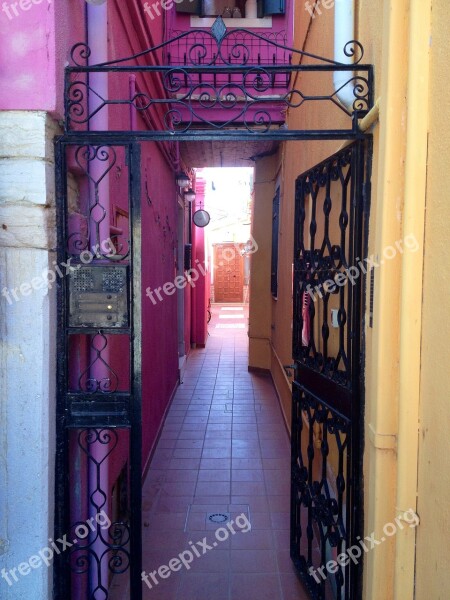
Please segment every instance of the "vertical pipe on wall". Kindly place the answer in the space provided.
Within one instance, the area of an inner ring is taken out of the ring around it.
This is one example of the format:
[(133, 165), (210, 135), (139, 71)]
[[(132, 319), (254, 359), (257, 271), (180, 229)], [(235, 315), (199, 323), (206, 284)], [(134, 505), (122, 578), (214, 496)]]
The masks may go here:
[[(395, 519), (395, 482), (397, 474), (397, 458), (396, 449), (398, 425), (398, 410), (399, 381), (398, 364), (399, 316), (399, 283), (401, 279), (401, 266), (399, 260), (392, 260), (374, 271), (373, 330), (367, 330), (368, 351), (365, 417), (366, 422), (365, 469), (365, 530), (381, 532), (385, 524)], [(378, 261), (382, 257), (383, 251), (402, 236), (402, 201), (404, 193), (404, 168), (406, 137), (405, 124), (405, 102), (407, 81), (405, 49), (408, 43), (407, 20), (409, 0), (383, 0), (382, 30), (380, 34), (382, 59), (379, 68), (380, 117), (378, 129), (375, 133), (375, 168), (373, 182), (375, 194), (372, 212), (373, 221), (370, 234), (370, 250)], [(394, 589), (395, 553), (395, 539), (389, 538), (373, 552), (367, 553), (364, 563), (364, 597), (373, 600), (386, 600), (386, 592)]]
[[(403, 224), (403, 237), (414, 236), (418, 247), (416, 252), (407, 251), (402, 254), (402, 271), (400, 317), (400, 341), (399, 364), (400, 378), (398, 416), (399, 422), (397, 452), (398, 467), (397, 474), (397, 512), (401, 514), (411, 509), (416, 510), (418, 478), (419, 418), (422, 317), (422, 282), (424, 263), (424, 234), (426, 199), (429, 99), (429, 74), (431, 19), (431, 0), (411, 0), (409, 20), (409, 51), (407, 105), (407, 132)], [(400, 534), (396, 536), (396, 552), (394, 598), (398, 600), (414, 598), (416, 529), (406, 527)]]
[[(345, 52), (346, 45), (355, 38), (355, 0), (337, 0), (335, 4), (334, 41), (334, 61), (346, 64), (351, 64), (355, 61), (353, 56), (348, 56)], [(353, 83), (347, 83), (353, 74), (351, 71), (335, 71), (333, 75), (334, 87), (337, 92), (337, 97), (347, 108), (351, 108), (355, 100), (355, 96), (353, 92), (354, 87)]]
[(130, 130), (134, 132), (137, 128), (137, 111), (136, 107), (133, 102), (136, 95), (136, 75), (132, 74), (129, 78), (130, 104)]
[[(99, 160), (93, 160), (90, 164), (90, 207), (97, 201), (104, 208), (104, 217), (99, 224), (99, 239), (97, 239), (95, 223), (91, 221), (91, 245), (100, 244), (110, 238), (111, 213), (109, 183), (108, 176), (104, 177), (97, 187), (93, 182), (100, 180), (106, 168), (106, 162)], [(108, 61), (107, 10), (107, 3), (98, 6), (89, 4), (87, 12), (88, 42), (91, 52), (89, 63), (92, 65)], [(109, 461), (107, 457), (110, 445), (93, 442), (91, 451), (93, 459), (89, 461), (89, 492), (91, 499), (98, 487), (105, 492), (106, 496), (105, 512), (111, 517), (109, 501)], [(109, 379), (110, 374), (107, 365), (111, 356), (107, 346), (102, 352), (102, 358), (104, 362), (97, 360), (97, 353), (93, 347), (91, 351), (91, 370), (90, 377), (98, 382)], [(103, 560), (98, 568), (94, 560), (90, 572), (90, 584), (91, 592), (98, 586), (100, 577), (103, 586), (108, 586), (108, 560)], [(90, 87), (104, 99), (108, 99), (108, 77), (106, 73), (90, 73)], [(104, 106), (97, 114), (90, 119), (90, 130), (108, 131), (108, 106)], [(93, 113), (102, 101), (97, 95), (90, 93), (89, 98), (89, 114)], [(104, 553), (105, 547), (99, 539), (94, 542), (93, 551), (99, 558)], [(90, 517), (96, 517), (96, 508), (90, 505), (91, 512)]]

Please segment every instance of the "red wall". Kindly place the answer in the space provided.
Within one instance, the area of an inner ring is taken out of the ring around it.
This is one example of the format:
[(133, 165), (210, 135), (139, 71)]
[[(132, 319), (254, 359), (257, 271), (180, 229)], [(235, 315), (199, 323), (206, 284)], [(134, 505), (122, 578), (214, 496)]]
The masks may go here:
[[(142, 251), (142, 338), (143, 400), (142, 407), (143, 465), (147, 461), (169, 402), (178, 382), (177, 309), (176, 294), (169, 296), (163, 294), (163, 300), (153, 304), (144, 291), (148, 288), (155, 289), (175, 279), (177, 236), (177, 213), (176, 190), (174, 178), (175, 169), (171, 160), (173, 149), (168, 144), (148, 143), (141, 144), (141, 179)], [(111, 59), (129, 56), (155, 44), (162, 38), (163, 20), (154, 20), (151, 31), (142, 11), (136, 9), (135, 3), (114, 2), (109, 12), (108, 23), (111, 33), (109, 38)], [(130, 110), (109, 110), (110, 130), (131, 130)], [(109, 93), (111, 98), (124, 97), (129, 88), (129, 74), (110, 77)], [(139, 90), (155, 94), (154, 82), (137, 75), (137, 83)], [(135, 116), (137, 129), (147, 129), (151, 124), (138, 112)], [(126, 189), (116, 194), (120, 206), (120, 198), (126, 198)], [(153, 112), (152, 116), (158, 128), (158, 114)], [(110, 186), (115, 187), (112, 174)]]
[[(205, 233), (204, 228), (199, 228), (192, 223), (192, 238), (193, 244), (192, 265), (199, 275), (192, 292), (193, 301), (192, 306), (192, 342), (201, 347), (206, 346), (207, 336), (207, 306), (209, 295), (209, 287), (207, 284), (209, 279), (209, 275), (207, 271), (205, 245)], [(198, 176), (196, 182), (196, 199), (193, 208), (193, 212), (205, 207), (205, 188), (206, 182)]]
[[(178, 380), (177, 311), (177, 293), (169, 296), (162, 293), (162, 302), (155, 296), (156, 305), (146, 296), (145, 291), (148, 286), (153, 290), (168, 282), (173, 282), (176, 274), (177, 222), (176, 192), (173, 173), (153, 142), (143, 145), (143, 163), (145, 167), (142, 172), (143, 195), (142, 204), (142, 297), (143, 326), (142, 330), (143, 348), (143, 451), (144, 463), (153, 444), (162, 418)], [(147, 190), (150, 201), (147, 200)]]

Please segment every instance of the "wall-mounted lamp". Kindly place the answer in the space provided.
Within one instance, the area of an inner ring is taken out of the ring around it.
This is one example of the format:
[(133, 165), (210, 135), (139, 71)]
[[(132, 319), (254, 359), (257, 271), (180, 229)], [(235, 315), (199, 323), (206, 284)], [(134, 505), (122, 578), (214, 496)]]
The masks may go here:
[(176, 176), (176, 185), (181, 188), (189, 187), (190, 183), (190, 179), (185, 173), (181, 172), (178, 172)]
[(191, 188), (189, 188), (188, 191), (185, 192), (184, 195), (185, 200), (189, 202), (194, 202), (196, 198), (196, 194), (194, 190)]

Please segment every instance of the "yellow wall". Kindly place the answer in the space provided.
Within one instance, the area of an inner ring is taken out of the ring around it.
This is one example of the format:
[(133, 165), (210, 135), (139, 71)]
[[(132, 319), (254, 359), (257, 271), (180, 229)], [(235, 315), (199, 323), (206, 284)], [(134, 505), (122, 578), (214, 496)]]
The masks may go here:
[(271, 363), (270, 347), (271, 329), (271, 305), (272, 299), (270, 287), (271, 263), (271, 256), (272, 208), (279, 165), (279, 155), (273, 155), (257, 162), (255, 167), (254, 198), (252, 221), (252, 235), (258, 246), (258, 250), (251, 255), (250, 288), (249, 343), (249, 367), (253, 368), (269, 370)]
[(430, 87), (430, 113), (425, 236), (425, 254), (423, 288), (422, 339), (422, 362), (420, 388), (420, 413), (418, 511), (421, 522), (417, 532), (416, 581), (416, 599), (443, 600), (448, 598), (450, 593), (450, 561), (448, 556), (450, 523), (450, 466), (449, 435), (450, 413), (449, 388), (450, 348), (448, 341), (450, 306), (450, 266), (448, 257), (450, 204), (449, 200), (450, 180), (450, 97), (447, 92), (450, 79), (450, 54), (448, 40), (450, 17), (450, 6), (447, 0), (435, 0), (433, 4)]

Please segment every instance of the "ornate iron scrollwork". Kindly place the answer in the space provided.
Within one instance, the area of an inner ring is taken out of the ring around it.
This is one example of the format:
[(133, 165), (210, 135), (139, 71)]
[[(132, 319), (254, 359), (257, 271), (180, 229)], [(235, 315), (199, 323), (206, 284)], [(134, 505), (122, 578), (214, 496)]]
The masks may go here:
[[(240, 28), (227, 30), (221, 17), (218, 17), (211, 30), (190, 29), (155, 47), (131, 56), (95, 65), (87, 65), (92, 52), (86, 44), (76, 44), (71, 50), (72, 65), (66, 69), (66, 132), (86, 127), (94, 116), (108, 106), (120, 107), (132, 105), (142, 113), (159, 111), (164, 130), (173, 135), (204, 128), (223, 130), (230, 127), (240, 127), (256, 135), (269, 135), (273, 127), (283, 122), (282, 113), (288, 109), (299, 109), (308, 104), (328, 102), (350, 118), (357, 112), (364, 113), (371, 108), (373, 102), (372, 67), (361, 63), (364, 53), (362, 45), (355, 40), (349, 41), (344, 48), (344, 55), (353, 59), (351, 65), (341, 63), (284, 45), (278, 34), (264, 35)], [(156, 97), (145, 91), (140, 91), (132, 97), (103, 98), (86, 75), (92, 71), (112, 74), (126, 72), (153, 74), (163, 92)], [(341, 72), (349, 74), (336, 91), (328, 82), (318, 94), (306, 93), (294, 74), (313, 71), (330, 73)], [(340, 102), (339, 93), (345, 88), (351, 88), (354, 98), (353, 106), (349, 108)], [(88, 95), (95, 98), (96, 106), (89, 112)], [(273, 120), (274, 106), (280, 117)], [(213, 111), (221, 110), (219, 119)]]
[[(299, 284), (295, 291), (296, 305), (295, 310), (299, 317), (298, 327), (294, 334), (294, 353), (302, 363), (344, 386), (350, 386), (351, 380), (350, 348), (351, 340), (348, 319), (349, 297), (351, 284), (348, 280), (346, 286), (329, 285), (340, 275), (345, 276), (354, 259), (351, 243), (354, 219), (350, 217), (353, 209), (350, 196), (350, 183), (352, 176), (352, 148), (349, 148), (309, 171), (297, 180), (296, 197), (298, 216), (296, 227), (296, 252), (295, 267)], [(333, 296), (337, 297), (338, 311), (338, 348), (336, 354), (330, 354), (328, 349), (330, 336), (329, 309), (330, 300)], [(312, 300), (308, 307), (308, 315), (311, 334), (306, 345), (302, 341), (302, 332), (304, 320), (301, 308), (305, 295), (309, 295)], [(338, 225), (339, 234), (334, 230), (331, 235), (332, 221)], [(331, 188), (333, 183), (338, 185), (332, 195)], [(322, 228), (319, 236), (319, 222)]]
[(84, 429), (79, 431), (77, 438), (77, 445), (87, 457), (89, 470), (93, 473), (91, 479), (95, 482), (95, 486), (90, 490), (88, 512), (93, 516), (87, 521), (79, 521), (72, 524), (67, 536), (71, 544), (67, 559), (71, 572), (77, 576), (90, 575), (93, 585), (90, 593), (92, 598), (109, 598), (109, 575), (119, 575), (124, 573), (129, 569), (130, 563), (130, 528), (129, 523), (123, 521), (111, 522), (106, 516), (108, 509), (108, 492), (103, 481), (107, 480), (108, 460), (117, 448), (119, 443), (119, 431), (112, 429)]

